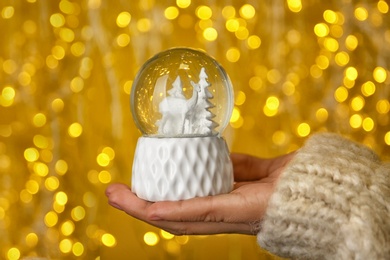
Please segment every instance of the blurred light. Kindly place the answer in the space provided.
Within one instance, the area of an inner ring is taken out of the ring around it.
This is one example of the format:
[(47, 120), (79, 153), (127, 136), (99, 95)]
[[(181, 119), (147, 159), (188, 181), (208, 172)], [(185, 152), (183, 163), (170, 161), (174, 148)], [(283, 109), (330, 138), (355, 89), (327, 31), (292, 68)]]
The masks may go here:
[(266, 103), (263, 109), (264, 114), (267, 116), (271, 117), (276, 115), (278, 111), (279, 105), (280, 103), (278, 98), (274, 96), (271, 96), (267, 98)]
[(390, 104), (388, 100), (384, 99), (380, 100), (379, 100), (376, 105), (376, 109), (378, 113), (383, 114), (387, 114), (390, 110)]
[(325, 122), (328, 118), (328, 111), (324, 108), (319, 108), (316, 112), (316, 117), (319, 122)]
[(385, 134), (384, 139), (385, 143), (390, 146), (390, 131), (389, 131)]
[(67, 172), (68, 168), (68, 165), (66, 161), (60, 159), (60, 160), (57, 161), (55, 165), (55, 170), (59, 175), (63, 175)]
[(244, 40), (248, 38), (249, 36), (249, 31), (246, 27), (242, 26), (241, 25), (235, 33), (235, 36), (240, 40)]
[(15, 97), (16, 92), (15, 92), (14, 88), (11, 87), (11, 86), (7, 86), (3, 88), (2, 93), (2, 98), (8, 101), (12, 101)]
[(357, 79), (358, 75), (358, 73), (355, 67), (347, 67), (345, 71), (345, 75), (349, 80), (353, 81)]
[(232, 63), (237, 62), (240, 58), (240, 50), (237, 48), (231, 47), (233, 48), (228, 49), (228, 51), (226, 53), (226, 57), (229, 62), (234, 62)]
[(330, 37), (326, 37), (324, 40), (324, 47), (331, 52), (336, 52), (339, 48), (339, 43), (335, 39)]
[(377, 81), (379, 83), (384, 83), (387, 78), (387, 74), (386, 70), (382, 67), (376, 67), (373, 72), (373, 76), (376, 82)]
[(109, 171), (104, 170), (99, 172), (98, 177), (99, 181), (104, 184), (110, 183), (112, 179), (111, 174)]
[(81, 206), (76, 206), (76, 207), (72, 209), (71, 214), (72, 219), (75, 221), (79, 221), (85, 218), (86, 213), (85, 209)]
[(314, 78), (320, 78), (322, 76), (323, 72), (318, 66), (319, 65), (312, 65), (310, 68), (310, 75)]
[(230, 122), (234, 123), (235, 122), (240, 118), (240, 112), (239, 108), (235, 107), (234, 106), (232, 113), (232, 115), (230, 119)]
[(116, 244), (116, 239), (112, 234), (106, 233), (104, 235), (103, 233), (101, 240), (104, 245), (108, 247), (114, 247)]
[(47, 190), (52, 191), (56, 190), (59, 186), (60, 183), (57, 177), (53, 176), (48, 177), (45, 181), (45, 186)]
[(272, 136), (272, 140), (274, 144), (279, 145), (284, 145), (286, 143), (287, 137), (285, 132), (280, 130), (275, 132), (274, 132)]
[(34, 172), (38, 175), (42, 177), (44, 177), (49, 173), (49, 169), (47, 165), (41, 162), (35, 162), (33, 166)]
[(3, 19), (9, 19), (13, 17), (14, 13), (14, 7), (12, 6), (6, 6), (2, 8), (1, 15)]
[(72, 251), (73, 241), (67, 238), (66, 239), (62, 239), (59, 244), (59, 248), (62, 253), (70, 253)]
[(84, 251), (84, 245), (82, 243), (78, 242), (77, 242), (75, 243), (74, 243), (72, 247), (72, 251), (75, 256), (79, 256), (83, 255)]
[(51, 104), (53, 111), (58, 113), (62, 111), (64, 107), (64, 103), (62, 99), (58, 98), (57, 98), (53, 100)]
[(66, 42), (70, 43), (71, 42), (75, 39), (75, 36), (74, 31), (70, 30), (72, 29), (66, 28), (62, 27), (64, 28), (60, 28), (59, 34), (61, 39)]
[(150, 19), (144, 18), (142, 18), (137, 21), (137, 29), (141, 32), (146, 32), (150, 31), (150, 30), (152, 26), (152, 21)]
[(36, 114), (35, 114), (33, 118), (33, 122), (34, 126), (39, 127), (41, 127), (45, 125), (46, 123), (46, 116), (42, 113), (38, 113)]
[(9, 59), (4, 61), (2, 66), (5, 73), (10, 74), (14, 73), (17, 69), (18, 67), (15, 61), (11, 59)]
[(288, 8), (293, 12), (298, 12), (302, 10), (302, 5), (301, 0), (287, 0)]
[(326, 10), (325, 12), (324, 10), (323, 16), (324, 20), (329, 23), (332, 24), (336, 24), (338, 21), (338, 17), (336, 13), (334, 11), (330, 10)]
[(89, 171), (88, 172), (87, 177), (90, 182), (94, 184), (95, 184), (99, 183), (99, 179), (98, 177), (99, 173), (95, 170), (91, 170)]
[(165, 9), (164, 14), (165, 18), (169, 20), (173, 20), (177, 18), (179, 14), (179, 9), (177, 7), (173, 6), (170, 6)]
[(377, 6), (378, 10), (382, 13), (384, 14), (388, 13), (389, 9), (389, 7), (388, 3), (385, 2), (387, 1), (380, 0), (379, 2), (378, 0)]
[(364, 107), (365, 103), (365, 102), (364, 98), (360, 96), (358, 96), (354, 97), (351, 101), (351, 108), (355, 111), (359, 111)]
[(33, 138), (34, 145), (39, 148), (44, 149), (45, 149), (49, 147), (49, 142), (48, 138), (45, 137), (41, 135), (35, 135)]
[(223, 16), (226, 20), (235, 17), (236, 13), (235, 7), (234, 6), (226, 5), (228, 6), (224, 6), (222, 10), (222, 14)]
[(355, 114), (351, 116), (349, 122), (351, 127), (356, 129), (357, 128), (361, 127), (363, 120), (361, 115), (359, 114)]
[(118, 27), (122, 28), (126, 27), (130, 24), (131, 18), (131, 14), (128, 12), (122, 12), (117, 16), (116, 21), (116, 23)]
[(44, 218), (44, 221), (47, 227), (52, 227), (56, 225), (58, 221), (58, 217), (57, 213), (53, 212), (55, 211), (51, 211), (47, 213)]
[(302, 36), (301, 38), (301, 34), (298, 30), (292, 29), (290, 30), (289, 30), (287, 34), (287, 38), (290, 44), (293, 45), (299, 44), (299, 41), (300, 43)]
[(345, 101), (348, 97), (348, 90), (343, 86), (341, 86), (337, 88), (334, 94), (335, 99), (340, 103)]
[(54, 58), (58, 60), (62, 60), (65, 56), (65, 51), (63, 47), (58, 45), (57, 45), (53, 47), (51, 51), (52, 51), (52, 54)]
[(26, 235), (25, 239), (27, 246), (31, 247), (29, 248), (35, 247), (38, 243), (39, 240), (37, 234), (33, 233), (30, 233)]
[(368, 17), (368, 12), (366, 8), (362, 7), (359, 7), (354, 10), (354, 12), (355, 18), (360, 21), (365, 21)]
[(110, 161), (110, 157), (106, 154), (105, 153), (102, 153), (98, 154), (98, 155), (96, 159), (97, 162), (100, 166), (105, 167), (109, 165)]
[(310, 125), (307, 123), (300, 123), (297, 128), (297, 132), (298, 136), (303, 137), (305, 137), (309, 135), (311, 131)]
[(206, 20), (211, 18), (212, 16), (212, 11), (210, 7), (209, 6), (201, 5), (199, 6), (198, 6), (196, 10), (196, 14), (199, 19)]
[(26, 185), (26, 189), (31, 195), (35, 194), (39, 191), (39, 187), (40, 187), (38, 183), (36, 182), (38, 181), (33, 180), (29, 180), (28, 182), (27, 180), (25, 187)]
[(374, 128), (375, 124), (372, 118), (368, 117), (364, 119), (362, 123), (362, 126), (365, 131), (368, 132), (372, 131)]
[(245, 93), (242, 91), (238, 91), (235, 96), (235, 105), (239, 106), (245, 103), (246, 97)]
[(68, 197), (66, 193), (61, 191), (55, 194), (55, 199), (56, 203), (58, 203), (60, 205), (66, 205), (68, 201)]
[(343, 36), (344, 31), (342, 26), (336, 25), (332, 25), (330, 29), (331, 35), (337, 38), (339, 38)]
[(282, 76), (282, 75), (278, 69), (272, 69), (267, 72), (267, 77), (268, 81), (272, 83), (272, 84), (276, 84), (281, 80)]
[(75, 9), (76, 9), (74, 4), (73, 3), (68, 1), (69, 0), (62, 0), (61, 2), (60, 0), (59, 7), (60, 9), (63, 13), (68, 14), (73, 14), (75, 13)]
[(150, 231), (150, 232), (145, 233), (144, 236), (144, 240), (145, 244), (149, 245), (150, 246), (154, 246), (159, 242), (159, 238), (157, 234), (153, 232)]
[(65, 205), (62, 205), (58, 204), (55, 200), (53, 203), (53, 208), (55, 212), (60, 213), (64, 212), (65, 208)]
[(33, 148), (27, 148), (26, 150), (25, 148), (24, 154), (24, 158), (29, 162), (33, 162), (37, 161), (39, 157), (39, 153), (37, 149)]
[(84, 81), (81, 77), (77, 76), (78, 77), (73, 78), (70, 83), (70, 90), (71, 88), (72, 92), (77, 93), (81, 91), (82, 89), (83, 91), (84, 85)]
[(7, 252), (7, 256), (8, 260), (16, 260), (20, 259), (21, 253), (19, 249), (15, 247), (10, 248)]
[(368, 82), (363, 83), (361, 87), (361, 91), (363, 95), (367, 97), (373, 95), (375, 93), (376, 89), (376, 88), (375, 84), (371, 81), (366, 81)]
[(319, 37), (324, 37), (328, 35), (329, 33), (329, 29), (328, 25), (327, 25), (324, 23), (319, 23), (315, 25), (314, 30), (315, 34)]
[(294, 95), (294, 94), (296, 90), (295, 85), (290, 81), (286, 81), (283, 85), (282, 89), (284, 94), (288, 96), (290, 96)]
[(97, 202), (96, 197), (92, 192), (85, 192), (83, 196), (83, 202), (87, 207), (91, 208), (95, 206)]
[(130, 80), (126, 81), (123, 85), (123, 91), (128, 95), (130, 95), (131, 91), (131, 89), (133, 82), (132, 80)]
[(191, 0), (176, 0), (176, 3), (179, 8), (186, 8), (190, 6), (191, 4)]
[(74, 232), (75, 226), (73, 222), (69, 220), (68, 220), (63, 223), (62, 222), (61, 228), (61, 232), (64, 236), (68, 236), (70, 235)]
[(79, 124), (81, 123), (76, 122), (74, 123), (72, 123), (68, 128), (68, 132), (69, 136), (75, 138), (79, 137), (82, 133), (83, 129), (81, 125)]
[(233, 18), (229, 19), (228, 19), (225, 24), (226, 29), (231, 32), (235, 32), (239, 29), (240, 25), (239, 21), (237, 19)]
[(348, 50), (352, 51), (356, 49), (358, 45), (358, 41), (356, 36), (352, 35), (348, 35), (346, 38), (345, 43)]
[(178, 244), (183, 245), (187, 244), (189, 241), (189, 237), (187, 236), (175, 236), (175, 240)]
[(57, 13), (50, 15), (50, 24), (54, 27), (59, 28), (63, 26), (64, 26), (65, 22), (65, 18), (62, 14), (58, 13)]
[(24, 189), (23, 191), (22, 189), (19, 195), (20, 199), (23, 203), (28, 203), (32, 201), (32, 194), (26, 190)]
[(338, 52), (335, 57), (335, 61), (337, 65), (342, 66), (344, 66), (349, 63), (350, 58), (349, 57), (348, 53), (347, 53), (343, 51), (342, 52)]
[(215, 41), (217, 39), (218, 35), (218, 33), (216, 29), (211, 27), (207, 28), (203, 31), (203, 37), (208, 41)]
[(329, 58), (323, 55), (318, 55), (316, 59), (316, 63), (319, 68), (323, 70), (327, 69), (329, 65)]
[(255, 16), (256, 12), (255, 8), (252, 5), (248, 4), (244, 4), (239, 10), (240, 16), (245, 19), (251, 19)]
[(249, 83), (250, 88), (256, 91), (260, 90), (263, 86), (263, 82), (261, 78), (256, 76), (250, 78)]
[(160, 232), (161, 237), (168, 240), (174, 238), (174, 235), (168, 232), (161, 229)]

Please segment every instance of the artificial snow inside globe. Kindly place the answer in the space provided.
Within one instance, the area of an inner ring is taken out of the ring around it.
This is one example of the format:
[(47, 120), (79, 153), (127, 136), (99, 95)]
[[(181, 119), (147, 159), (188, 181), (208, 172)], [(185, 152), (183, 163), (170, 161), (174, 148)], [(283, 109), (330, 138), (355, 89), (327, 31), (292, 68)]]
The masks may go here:
[(134, 158), (132, 176), (132, 191), (139, 197), (148, 201), (181, 200), (196, 197), (207, 196), (230, 192), (233, 187), (233, 171), (228, 149), (222, 133), (229, 121), (233, 106), (233, 92), (230, 80), (223, 68), (212, 58), (202, 51), (186, 48), (173, 48), (155, 55), (142, 66), (133, 83), (131, 98), (131, 107), (134, 120), (143, 135), (138, 141)]

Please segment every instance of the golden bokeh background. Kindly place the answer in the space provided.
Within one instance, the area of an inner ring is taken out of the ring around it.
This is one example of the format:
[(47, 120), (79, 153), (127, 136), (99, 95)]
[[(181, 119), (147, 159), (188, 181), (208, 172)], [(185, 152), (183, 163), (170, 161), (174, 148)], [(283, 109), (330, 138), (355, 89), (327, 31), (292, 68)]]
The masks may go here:
[(390, 145), (389, 101), (390, 95), (390, 14), (388, 1), (250, 0), (163, 0), (2, 0), (0, 7), (0, 259), (143, 259), (276, 259), (257, 246), (255, 237), (237, 235), (193, 236), (177, 237), (140, 222), (108, 206), (104, 191), (108, 184), (114, 182), (130, 183), (132, 160), (137, 139), (140, 135), (132, 120), (129, 105), (129, 95), (135, 74), (142, 64), (153, 55), (168, 48), (182, 46), (201, 48), (220, 62), (228, 73), (234, 85), (235, 104), (230, 125), (224, 133), (231, 150), (266, 157), (276, 156), (298, 148), (310, 134), (320, 131), (339, 132), (372, 148), (385, 159), (389, 159)]

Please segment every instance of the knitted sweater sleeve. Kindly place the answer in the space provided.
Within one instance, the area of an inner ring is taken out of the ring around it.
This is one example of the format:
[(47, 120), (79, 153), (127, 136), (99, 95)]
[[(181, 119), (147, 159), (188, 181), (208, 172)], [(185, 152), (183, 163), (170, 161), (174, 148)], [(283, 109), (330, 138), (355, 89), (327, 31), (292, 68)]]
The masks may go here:
[(337, 135), (327, 133), (315, 135), (308, 140), (284, 170), (271, 197), (257, 237), (258, 242), (262, 247), (279, 256), (296, 259), (390, 259), (390, 164), (382, 163), (376, 154), (367, 148)]

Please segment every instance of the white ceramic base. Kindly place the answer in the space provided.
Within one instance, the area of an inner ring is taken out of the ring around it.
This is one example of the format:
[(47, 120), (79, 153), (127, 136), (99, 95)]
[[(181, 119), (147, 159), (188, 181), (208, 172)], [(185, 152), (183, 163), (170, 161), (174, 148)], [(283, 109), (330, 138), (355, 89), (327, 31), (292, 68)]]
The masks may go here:
[(217, 137), (164, 138), (141, 137), (138, 141), (133, 164), (132, 183), (132, 191), (136, 193), (138, 197), (150, 201), (161, 201), (168, 200), (173, 201), (218, 194), (227, 193), (233, 189), (233, 169), (225, 139)]

